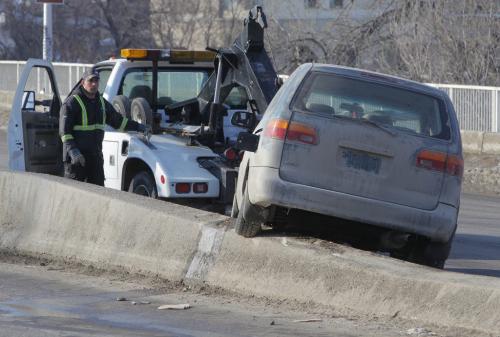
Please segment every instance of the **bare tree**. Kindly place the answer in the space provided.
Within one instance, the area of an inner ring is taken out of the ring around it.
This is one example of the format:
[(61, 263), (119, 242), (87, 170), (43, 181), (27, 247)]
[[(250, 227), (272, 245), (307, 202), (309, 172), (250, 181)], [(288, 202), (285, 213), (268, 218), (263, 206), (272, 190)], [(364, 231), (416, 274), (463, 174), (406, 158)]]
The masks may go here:
[(130, 47), (140, 48), (151, 47), (153, 43), (151, 33), (149, 7), (149, 0), (137, 0), (133, 2), (120, 0), (93, 0), (89, 1), (67, 0), (64, 6), (56, 6), (55, 23), (57, 34), (55, 34), (55, 43), (61, 59), (77, 61), (94, 62), (113, 55), (119, 55), (120, 49)]
[(457, 83), (498, 85), (500, 81), (498, 77), (499, 59), (494, 57), (500, 53), (500, 4), (494, 0), (444, 0), (440, 1), (421, 1), (417, 3), (407, 1), (405, 5), (398, 8), (398, 13), (387, 26), (389, 39), (386, 47), (378, 52), (380, 70), (398, 74), (422, 81)]
[(187, 48), (191, 48), (195, 45), (210, 42), (215, 25), (214, 18), (216, 18), (217, 9), (216, 5), (213, 1), (185, 0), (181, 2), (165, 0), (157, 0), (152, 2), (151, 24), (156, 44), (164, 47)]
[[(305, 19), (299, 10), (293, 18), (279, 19), (268, 12), (269, 28), (266, 33), (266, 44), (279, 73), (289, 73), (303, 62), (323, 62), (364, 68), (402, 76), (421, 81), (494, 85), (500, 85), (500, 3), (496, 0), (368, 0), (358, 2), (344, 1), (345, 6), (328, 19), (319, 17)], [(250, 0), (185, 0), (181, 1), (163, 0), (91, 0), (87, 1), (65, 0), (65, 6), (54, 6), (54, 27), (55, 60), (74, 62), (94, 62), (118, 53), (122, 47), (165, 47), (201, 49), (207, 46), (218, 47), (231, 45), (241, 29), (243, 19), (256, 1)], [(10, 32), (11, 40), (0, 41), (0, 57), (18, 59), (42, 56), (42, 6), (31, 1), (9, 1), (2, 4), (6, 19), (1, 29)], [(355, 12), (359, 6), (372, 14), (362, 19), (356, 18)], [(322, 6), (326, 2), (316, 2)]]
[(2, 28), (6, 32), (10, 33), (14, 46), (8, 45), (6, 42), (0, 41), (0, 45), (3, 45), (3, 58), (20, 59), (26, 59), (30, 57), (42, 57), (42, 7), (29, 2), (20, 2), (8, 1), (3, 4), (5, 16), (6, 20)]
[(165, 0), (156, 0), (152, 2), (152, 28), (157, 44), (166, 47), (171, 47), (197, 49), (202, 49), (207, 46), (217, 47), (226, 46), (232, 43), (242, 24), (241, 20), (248, 11), (253, 1), (245, 0), (212, 0), (208, 1), (194, 0), (185, 0), (181, 2)]
[(286, 21), (273, 19), (269, 37), (270, 45), (277, 61), (278, 72), (290, 72), (299, 64), (307, 61), (324, 62), (364, 68), (402, 76), (421, 81), (494, 85), (500, 85), (499, 71), (500, 67), (500, 3), (496, 0), (373, 0), (368, 3), (376, 14), (363, 21), (353, 20), (353, 2), (348, 3), (337, 16), (320, 25), (298, 18)]

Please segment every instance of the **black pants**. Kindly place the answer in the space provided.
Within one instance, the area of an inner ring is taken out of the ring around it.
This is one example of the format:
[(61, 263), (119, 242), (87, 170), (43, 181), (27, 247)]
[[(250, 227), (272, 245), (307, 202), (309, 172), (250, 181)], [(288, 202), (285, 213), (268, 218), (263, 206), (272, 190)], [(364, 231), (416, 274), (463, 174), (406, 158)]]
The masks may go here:
[(97, 185), (104, 186), (104, 170), (103, 163), (104, 165), (103, 157), (102, 153), (98, 154), (83, 154), (85, 158), (85, 166), (83, 167), (79, 164), (72, 165), (70, 162), (64, 164), (64, 176), (68, 178)]

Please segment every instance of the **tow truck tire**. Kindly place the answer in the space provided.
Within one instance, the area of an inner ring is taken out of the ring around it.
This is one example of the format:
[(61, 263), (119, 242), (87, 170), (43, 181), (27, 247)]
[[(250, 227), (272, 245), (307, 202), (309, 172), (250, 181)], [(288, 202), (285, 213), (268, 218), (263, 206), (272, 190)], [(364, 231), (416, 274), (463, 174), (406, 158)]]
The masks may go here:
[(158, 198), (157, 188), (154, 179), (150, 173), (145, 171), (141, 171), (134, 176), (131, 181), (129, 187), (128, 191), (137, 194), (153, 198)]
[(137, 97), (132, 100), (131, 107), (130, 112), (131, 110), (131, 119), (139, 123), (148, 125), (152, 127), (153, 117), (153, 113), (151, 108), (148, 102), (145, 98), (141, 97)]
[(127, 96), (121, 95), (120, 95), (113, 97), (112, 104), (116, 111), (120, 113), (123, 117), (130, 119), (131, 119), (131, 112), (130, 114), (131, 108), (131, 104), (130, 100)]
[(235, 229), (236, 233), (244, 237), (250, 238), (255, 236), (260, 233), (263, 222), (263, 217), (261, 212), (259, 208), (251, 204), (249, 200), (248, 191), (248, 185), (244, 192), (241, 208), (238, 213), (236, 220)]

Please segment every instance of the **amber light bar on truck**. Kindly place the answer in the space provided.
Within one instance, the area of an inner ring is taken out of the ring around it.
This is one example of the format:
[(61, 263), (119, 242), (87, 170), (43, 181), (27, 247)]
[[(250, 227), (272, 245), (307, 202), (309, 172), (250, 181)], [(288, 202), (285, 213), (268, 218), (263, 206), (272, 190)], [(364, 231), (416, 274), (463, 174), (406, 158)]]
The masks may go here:
[(212, 62), (215, 57), (215, 53), (210, 51), (182, 50), (162, 49), (121, 49), (121, 57), (131, 60), (164, 60), (169, 61), (172, 63), (183, 63), (206, 62)]

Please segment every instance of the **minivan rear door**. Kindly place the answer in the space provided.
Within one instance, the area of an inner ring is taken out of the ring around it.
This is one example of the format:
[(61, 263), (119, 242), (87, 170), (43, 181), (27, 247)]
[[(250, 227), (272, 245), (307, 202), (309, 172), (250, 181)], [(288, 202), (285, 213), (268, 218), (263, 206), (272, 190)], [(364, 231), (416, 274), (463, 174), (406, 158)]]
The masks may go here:
[(449, 125), (443, 103), (435, 97), (380, 83), (326, 73), (313, 72), (304, 82), (292, 104), (293, 113), (289, 124), (280, 167), (280, 177), (287, 181), (342, 193), (424, 209), (433, 209), (437, 205), (443, 181), (443, 170), (425, 169), (416, 165), (417, 157), (424, 151), (447, 154), (449, 144)]

